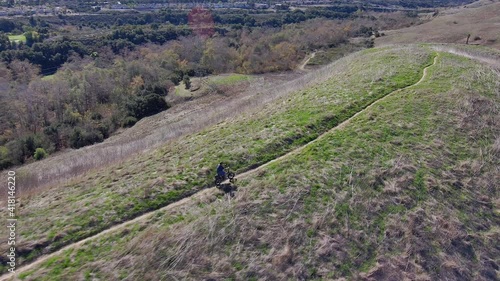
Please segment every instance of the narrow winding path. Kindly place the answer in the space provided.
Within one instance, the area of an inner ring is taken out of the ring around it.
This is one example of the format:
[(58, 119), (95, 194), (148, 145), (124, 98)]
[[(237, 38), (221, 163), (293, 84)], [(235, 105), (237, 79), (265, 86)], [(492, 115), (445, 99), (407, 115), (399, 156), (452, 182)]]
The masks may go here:
[[(11, 273), (0, 277), (0, 281), (14, 277), (18, 277), (20, 273), (33, 269), (53, 257), (61, 254), (68, 249), (79, 247), (85, 243), (110, 233), (124, 228), (128, 226), (141, 221), (145, 221), (149, 219), (158, 212), (167, 211), (188, 203), (195, 199), (205, 198), (212, 193), (218, 192), (213, 188), (209, 188), (200, 191), (189, 197), (183, 199), (159, 209), (151, 211), (126, 222), (115, 225), (95, 235), (66, 246), (57, 251), (40, 257), (33, 262), (29, 264), (18, 267), (14, 276)], [(403, 88), (396, 90), (373, 102), (358, 112), (335, 127), (325, 132), (315, 139), (308, 143), (291, 151), (256, 168), (252, 169), (238, 175), (238, 178), (244, 178), (266, 167), (271, 164), (291, 156), (299, 153), (312, 144), (322, 139), (327, 135), (332, 132), (343, 128), (351, 122), (355, 118), (381, 101), (401, 91), (415, 86), (421, 83), (428, 76), (428, 68), (436, 64), (439, 56), (439, 53), (435, 56), (432, 64), (424, 68), (422, 76), (418, 82)]]
[(301, 71), (306, 71), (306, 69), (305, 68), (308, 63), (311, 59), (315, 57), (316, 53), (317, 52), (314, 52), (309, 55), (307, 56), (306, 57), (302, 63), (301, 63), (297, 69)]
[(245, 172), (238, 175), (238, 178), (243, 178), (275, 162), (279, 161), (283, 159), (299, 153), (312, 144), (324, 138), (328, 134), (333, 131), (338, 130), (343, 128), (347, 125), (355, 118), (381, 101), (392, 95), (393, 95), (401, 91), (415, 86), (421, 83), (427, 77), (428, 73), (428, 68), (436, 64), (439, 54), (434, 57), (433, 64), (430, 65), (424, 68), (422, 77), (416, 83), (394, 91), (373, 102), (363, 109), (358, 112), (335, 127), (325, 132), (319, 136), (315, 139), (306, 144), (291, 151), (262, 165), (251, 170)]

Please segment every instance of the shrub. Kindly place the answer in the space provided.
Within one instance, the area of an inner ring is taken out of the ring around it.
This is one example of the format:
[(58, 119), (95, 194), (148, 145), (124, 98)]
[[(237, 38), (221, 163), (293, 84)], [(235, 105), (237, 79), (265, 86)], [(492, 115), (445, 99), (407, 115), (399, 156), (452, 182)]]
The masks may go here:
[(123, 123), (123, 127), (132, 127), (137, 121), (136, 117), (128, 116), (124, 119)]
[(60, 128), (61, 128), (60, 124), (56, 123), (54, 123), (44, 128), (44, 133), (50, 142), (54, 145), (56, 149), (60, 148), (62, 145), (61, 139), (61, 135)]
[(92, 120), (101, 120), (103, 117), (100, 113), (96, 112), (92, 112), (90, 116)]
[(108, 138), (110, 134), (111, 130), (111, 125), (109, 121), (107, 121), (102, 123), (101, 123), (97, 125), (96, 129), (102, 134), (104, 138)]
[(66, 124), (73, 126), (82, 121), (82, 116), (77, 112), (75, 112), (68, 108), (64, 113), (63, 118), (63, 122)]
[(13, 165), (8, 148), (4, 146), (0, 146), (0, 170), (3, 169), (10, 167), (12, 165)]
[(36, 151), (37, 148), (42, 148), (45, 150), (52, 150), (52, 146), (46, 135), (40, 134), (32, 134), (34, 135), (29, 135), (21, 139), (20, 138), (21, 145), (21, 149), (22, 157), (26, 159), (32, 157)]
[(40, 160), (46, 157), (47, 156), (47, 152), (42, 148), (36, 148), (35, 152), (33, 157), (34, 157), (35, 160)]
[(88, 131), (81, 128), (75, 128), (71, 134), (70, 137), (70, 144), (72, 148), (79, 148), (99, 142), (103, 141), (104, 138), (101, 132), (94, 130), (88, 130)]
[(167, 109), (168, 106), (164, 99), (160, 96), (155, 94), (147, 94), (144, 96), (139, 96), (135, 97), (133, 101), (131, 101), (126, 105), (128, 113), (128, 115), (134, 117), (138, 120), (144, 117), (150, 116), (160, 112)]
[(154, 86), (150, 86), (148, 87), (148, 91), (152, 92), (157, 95), (162, 96), (166, 96), (168, 93), (168, 89), (165, 87), (160, 86), (156, 85)]

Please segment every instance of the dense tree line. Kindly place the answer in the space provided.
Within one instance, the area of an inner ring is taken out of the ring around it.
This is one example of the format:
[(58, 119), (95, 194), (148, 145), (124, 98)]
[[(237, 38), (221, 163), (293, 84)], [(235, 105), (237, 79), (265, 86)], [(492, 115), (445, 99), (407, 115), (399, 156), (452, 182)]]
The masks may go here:
[(171, 25), (160, 29), (153, 27), (146, 31), (142, 28), (137, 26), (128, 26), (122, 27), (115, 29), (107, 39), (110, 40), (126, 39), (127, 40), (135, 45), (140, 45), (145, 43), (149, 43), (162, 44), (168, 41), (174, 40), (182, 36), (186, 36), (191, 34), (191, 30), (187, 28), (177, 28)]
[[(187, 23), (188, 13), (184, 12), (160, 11), (157, 15), (151, 14), (109, 16), (105, 15), (98, 17), (94, 15), (88, 16), (67, 17), (73, 21), (83, 19), (77, 24), (80, 29), (84, 26), (86, 22), (92, 21), (93, 29), (98, 25), (102, 27), (113, 25), (114, 27), (110, 34), (91, 38), (83, 38), (63, 36), (62, 39), (43, 42), (48, 36), (50, 23), (32, 18), (29, 21), (29, 31), (24, 33), (26, 37), (26, 43), (11, 44), (5, 34), (0, 33), (0, 60), (9, 63), (15, 60), (26, 60), (41, 67), (43, 74), (49, 74), (54, 72), (71, 57), (77, 55), (81, 57), (92, 54), (96, 49), (107, 46), (117, 54), (124, 50), (133, 50), (136, 46), (148, 43), (162, 44), (190, 34), (191, 30), (189, 26), (181, 24)], [(287, 24), (298, 23), (314, 18), (322, 17), (329, 18), (343, 18), (348, 16), (353, 10), (332, 11), (327, 9), (312, 9), (305, 12), (300, 11), (265, 14), (260, 14), (256, 17), (248, 13), (242, 14), (231, 11), (225, 12), (220, 10), (213, 15), (215, 33), (224, 36), (230, 30), (244, 27), (262, 27), (279, 28)], [(16, 23), (9, 21), (7, 31), (19, 27)], [(161, 25), (157, 23), (166, 21), (174, 24)], [(93, 22), (94, 18), (100, 18), (101, 22)]]
[(181, 36), (185, 36), (191, 33), (190, 29), (183, 27), (176, 27), (170, 25), (157, 29), (149, 27), (145, 29), (133, 26), (127, 26), (119, 27), (110, 34), (102, 38), (96, 38), (89, 40), (70, 39), (69, 37), (64, 36), (59, 40), (40, 42), (46, 37), (42, 33), (30, 32), (23, 33), (26, 37), (26, 43), (10, 43), (7, 34), (0, 33), (0, 59), (7, 64), (15, 60), (27, 60), (31, 63), (40, 66), (43, 74), (49, 74), (53, 73), (70, 58), (76, 55), (82, 57), (90, 55), (98, 49), (104, 47), (109, 47), (117, 54), (124, 50), (133, 50), (136, 46), (148, 43), (162, 44), (168, 41), (177, 39)]
[(22, 29), (22, 24), (18, 22), (6, 19), (0, 19), (0, 31), (3, 32), (7, 33), (8, 32), (20, 32)]
[[(9, 63), (15, 60), (27, 60), (34, 64), (41, 66), (45, 74), (49, 74), (55, 72), (61, 65), (67, 61), (70, 56), (75, 54), (82, 56), (89, 54), (89, 51), (87, 47), (78, 42), (63, 40), (61, 41), (55, 41), (31, 44), (31, 48), (27, 43), (25, 48), (18, 46), (12, 49), (6, 50), (0, 53), (0, 57), (4, 62)], [(28, 38), (26, 42), (29, 42)]]
[(175, 74), (178, 65), (165, 63), (169, 60), (168, 54), (158, 56), (159, 61), (153, 61), (119, 60), (112, 67), (101, 68), (96, 66), (96, 61), (82, 61), (69, 64), (49, 78), (40, 78), (39, 68), (29, 62), (16, 60), (7, 65), (0, 65), (0, 71), (2, 75), (0, 101), (1, 106), (0, 168), (22, 164), (35, 157), (35, 152), (39, 149), (36, 157), (69, 147), (77, 148), (102, 141), (119, 128), (130, 126), (142, 118), (155, 114), (168, 108), (164, 98), (171, 86), (178, 81), (181, 74)]

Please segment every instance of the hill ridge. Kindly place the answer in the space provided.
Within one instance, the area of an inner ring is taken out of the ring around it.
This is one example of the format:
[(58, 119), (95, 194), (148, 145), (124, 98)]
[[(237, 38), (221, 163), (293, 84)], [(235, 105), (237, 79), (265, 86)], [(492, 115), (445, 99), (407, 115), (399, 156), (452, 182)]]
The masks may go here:
[[(137, 222), (149, 219), (153, 215), (158, 212), (167, 211), (187, 203), (193, 199), (200, 198), (214, 191), (212, 188), (202, 190), (180, 200), (170, 204), (164, 207), (147, 212), (132, 219), (119, 224), (114, 225), (94, 235), (88, 237), (76, 242), (69, 244), (54, 252), (46, 255), (42, 255), (34, 261), (26, 265), (19, 267), (14, 276), (15, 276), (22, 272), (25, 272), (51, 258), (69, 249), (79, 247), (87, 242)], [(281, 156), (252, 169), (246, 171), (238, 175), (238, 178), (243, 178), (271, 164), (296, 154), (300, 152), (307, 147), (321, 139), (329, 133), (335, 130), (342, 129), (356, 117), (372, 107), (382, 100), (394, 94), (417, 85), (421, 83), (427, 77), (428, 69), (436, 64), (440, 53), (435, 53), (433, 59), (433, 63), (427, 66), (423, 69), (421, 78), (415, 83), (402, 88), (397, 89), (387, 94), (367, 105), (353, 115), (336, 126), (326, 131), (314, 139), (307, 143)], [(6, 274), (0, 277), (0, 280), (6, 280), (13, 276), (13, 274)]]

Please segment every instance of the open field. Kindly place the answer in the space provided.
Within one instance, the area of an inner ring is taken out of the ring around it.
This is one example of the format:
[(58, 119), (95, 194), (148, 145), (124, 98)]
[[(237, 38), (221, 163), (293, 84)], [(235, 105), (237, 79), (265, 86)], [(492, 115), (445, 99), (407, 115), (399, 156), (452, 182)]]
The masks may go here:
[[(301, 78), (291, 82), (295, 89), (289, 88), (279, 96), (259, 96), (259, 104), (250, 99), (238, 101), (253, 106), (254, 110), (207, 128), (198, 133), (179, 137), (160, 149), (141, 154), (128, 161), (91, 173), (68, 184), (34, 192), (22, 199), (22, 207), (19, 214), (27, 223), (19, 233), (19, 248), (24, 259), (31, 259), (99, 232), (113, 225), (181, 199), (211, 185), (213, 175), (211, 170), (222, 160), (239, 172), (252, 169), (307, 143), (340, 123), (375, 101), (396, 90), (415, 83), (421, 78), (423, 68), (432, 63), (433, 54), (425, 48), (413, 47), (400, 47), (369, 50), (349, 56), (313, 73), (317, 82), (307, 87)], [(235, 112), (246, 112), (238, 107), (233, 103), (225, 106)], [(68, 203), (73, 205), (72, 212), (64, 212)]]
[(191, 84), (192, 84), (190, 89), (186, 89), (184, 82), (181, 81), (179, 85), (175, 87), (175, 95), (180, 97), (187, 98), (198, 97), (207, 94), (215, 92), (218, 90), (213, 87), (224, 87), (224, 89), (218, 89), (219, 91), (224, 92), (234, 91), (234, 89), (227, 89), (227, 87), (233, 88), (231, 87), (237, 88), (237, 92), (247, 89), (251, 83), (250, 81), (256, 77), (248, 75), (238, 74), (224, 74), (220, 75), (198, 78), (200, 77), (195, 77), (191, 78)]
[(398, 30), (381, 31), (387, 35), (375, 39), (376, 46), (392, 44), (424, 42), (441, 43), (458, 43), (465, 44), (468, 34), (470, 34), (469, 44), (475, 44), (500, 49), (500, 1), (481, 1), (467, 8), (455, 8), (441, 11), (438, 16), (429, 22), (420, 25)]
[(222, 75), (216, 76), (211, 78), (209, 82), (211, 82), (217, 85), (230, 85), (250, 80), (252, 76), (240, 74), (228, 74), (226, 75)]
[(25, 43), (26, 42), (26, 38), (25, 35), (21, 34), (22, 35), (8, 35), (10, 41), (13, 42), (21, 42)]
[[(202, 185), (205, 169), (213, 168), (218, 159), (223, 159), (240, 172), (250, 169), (300, 147), (298, 151), (250, 173), (240, 175), (236, 198), (220, 197), (213, 188), (176, 207), (153, 213), (147, 218), (68, 249), (21, 273), (18, 277), (24, 280), (100, 279), (105, 280), (200, 280), (210, 278), (222, 280), (338, 279), (389, 280), (454, 280), (463, 279), (494, 280), (498, 266), (499, 200), (498, 194), (500, 143), (500, 86), (499, 73), (486, 64), (458, 55), (422, 47), (408, 46), (367, 50), (342, 59), (328, 69), (330, 78), (321, 83), (281, 97), (256, 112), (245, 114), (192, 135), (187, 135), (168, 145), (122, 164), (90, 175), (85, 180), (26, 198), (21, 215), (30, 233), (21, 233), (22, 244), (49, 241), (41, 250), (52, 251), (60, 241), (78, 240), (85, 236), (73, 229), (96, 229), (111, 224), (110, 219), (126, 219), (128, 210), (175, 193), (190, 192)], [(155, 183), (143, 201), (145, 183)], [(62, 210), (68, 202), (73, 206), (71, 214)], [(335, 127), (358, 112), (348, 123)], [(46, 233), (55, 233), (51, 238), (44, 237)]]

